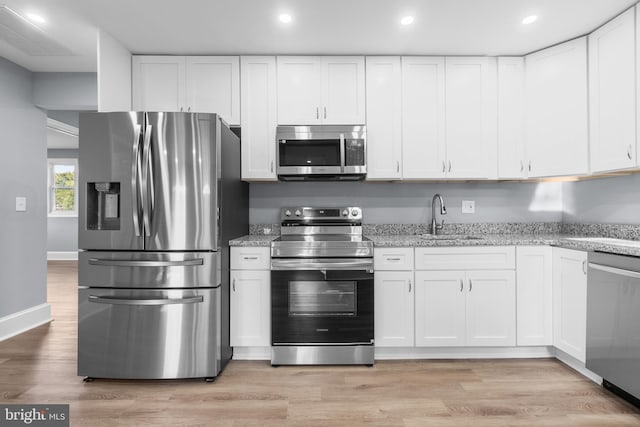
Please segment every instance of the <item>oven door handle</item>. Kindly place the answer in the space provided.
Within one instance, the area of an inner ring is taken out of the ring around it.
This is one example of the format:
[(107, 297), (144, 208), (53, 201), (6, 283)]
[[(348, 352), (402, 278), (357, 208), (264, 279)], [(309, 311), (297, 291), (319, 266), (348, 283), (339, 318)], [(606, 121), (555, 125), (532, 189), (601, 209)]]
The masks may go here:
[(310, 259), (272, 259), (271, 264), (271, 270), (283, 271), (284, 270), (339, 270), (364, 271), (373, 272), (373, 261), (370, 259), (357, 259), (353, 260), (349, 259), (332, 259), (328, 260)]

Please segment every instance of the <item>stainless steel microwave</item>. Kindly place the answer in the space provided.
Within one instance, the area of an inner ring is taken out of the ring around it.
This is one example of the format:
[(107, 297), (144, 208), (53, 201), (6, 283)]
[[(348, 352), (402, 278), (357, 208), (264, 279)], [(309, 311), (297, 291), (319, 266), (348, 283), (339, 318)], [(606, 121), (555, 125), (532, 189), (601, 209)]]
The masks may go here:
[(315, 126), (278, 126), (276, 131), (277, 147), (277, 175), (280, 180), (362, 180), (366, 175), (366, 129), (364, 125), (337, 126), (333, 125), (319, 125)]

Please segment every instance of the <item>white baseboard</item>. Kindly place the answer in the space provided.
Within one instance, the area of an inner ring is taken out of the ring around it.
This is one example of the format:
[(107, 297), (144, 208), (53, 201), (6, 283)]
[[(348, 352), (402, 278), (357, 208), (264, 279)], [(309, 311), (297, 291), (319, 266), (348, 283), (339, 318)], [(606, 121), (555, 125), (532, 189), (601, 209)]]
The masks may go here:
[(63, 252), (59, 251), (51, 251), (47, 252), (47, 260), (78, 260), (78, 252), (76, 251)]
[(556, 356), (551, 347), (541, 346), (543, 347), (396, 347), (375, 347), (375, 360), (427, 359), (490, 359), (513, 358), (545, 358)]
[(602, 377), (599, 376), (585, 367), (585, 363), (557, 348), (554, 348), (555, 356), (557, 359), (568, 366), (581, 374), (587, 378), (600, 385), (602, 384)]
[(271, 360), (271, 347), (233, 347), (233, 360)]
[(50, 304), (44, 303), (1, 318), (0, 319), (0, 341), (2, 341), (41, 325), (52, 321)]

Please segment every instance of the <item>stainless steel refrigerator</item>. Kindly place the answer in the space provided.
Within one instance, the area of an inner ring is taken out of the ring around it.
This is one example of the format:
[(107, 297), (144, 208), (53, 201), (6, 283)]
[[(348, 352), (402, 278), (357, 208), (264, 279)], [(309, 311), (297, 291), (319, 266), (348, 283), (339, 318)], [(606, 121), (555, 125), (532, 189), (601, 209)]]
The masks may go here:
[(240, 180), (240, 140), (216, 114), (145, 112), (116, 112), (112, 113), (82, 113), (80, 117), (79, 150), (79, 247), (78, 374), (90, 378), (162, 379), (202, 377), (212, 379), (220, 373), (232, 355), (229, 339), (229, 240), (248, 233), (248, 186)]

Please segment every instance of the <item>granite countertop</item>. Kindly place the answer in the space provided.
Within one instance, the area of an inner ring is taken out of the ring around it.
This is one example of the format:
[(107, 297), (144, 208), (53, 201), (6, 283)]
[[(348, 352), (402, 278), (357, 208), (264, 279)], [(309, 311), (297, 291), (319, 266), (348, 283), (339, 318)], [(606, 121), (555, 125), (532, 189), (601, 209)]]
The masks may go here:
[[(502, 234), (480, 234), (474, 235), (472, 240), (459, 235), (448, 235), (452, 238), (444, 238), (444, 234), (437, 239), (421, 238), (417, 235), (402, 234), (388, 235), (368, 235), (367, 237), (373, 241), (375, 247), (430, 247), (465, 246), (515, 246), (538, 245), (548, 245), (586, 251), (600, 251), (625, 255), (640, 256), (640, 244), (636, 247), (621, 245), (610, 242), (599, 242), (579, 240), (572, 240), (576, 238), (595, 237), (591, 235), (587, 236), (580, 235), (555, 233), (551, 234), (537, 234), (506, 233)], [(229, 241), (230, 246), (268, 246), (279, 235), (248, 235)]]

